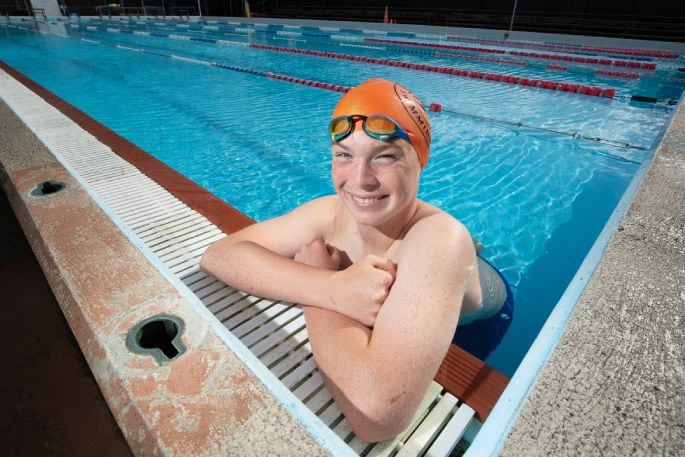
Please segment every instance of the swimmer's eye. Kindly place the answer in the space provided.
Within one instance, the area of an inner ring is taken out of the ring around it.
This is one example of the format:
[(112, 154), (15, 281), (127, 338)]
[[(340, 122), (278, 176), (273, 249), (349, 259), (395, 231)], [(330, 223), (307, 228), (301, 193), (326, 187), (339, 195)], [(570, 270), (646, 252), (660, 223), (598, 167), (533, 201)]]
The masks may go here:
[(349, 153), (343, 151), (339, 151), (334, 153), (334, 158), (348, 159), (352, 157)]
[(389, 161), (394, 161), (398, 160), (398, 156), (395, 154), (382, 154), (378, 156), (376, 156), (376, 159), (380, 160)]

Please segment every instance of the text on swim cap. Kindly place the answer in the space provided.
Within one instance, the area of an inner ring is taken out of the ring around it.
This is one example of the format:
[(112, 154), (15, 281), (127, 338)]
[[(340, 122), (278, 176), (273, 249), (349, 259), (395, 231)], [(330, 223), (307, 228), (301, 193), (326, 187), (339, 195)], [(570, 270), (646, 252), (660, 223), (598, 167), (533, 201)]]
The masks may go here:
[(427, 120), (427, 116), (420, 100), (411, 92), (399, 84), (395, 84), (396, 93), (405, 109), (406, 110), (422, 133), (428, 144), (430, 144), (431, 138), (431, 133), (430, 126)]

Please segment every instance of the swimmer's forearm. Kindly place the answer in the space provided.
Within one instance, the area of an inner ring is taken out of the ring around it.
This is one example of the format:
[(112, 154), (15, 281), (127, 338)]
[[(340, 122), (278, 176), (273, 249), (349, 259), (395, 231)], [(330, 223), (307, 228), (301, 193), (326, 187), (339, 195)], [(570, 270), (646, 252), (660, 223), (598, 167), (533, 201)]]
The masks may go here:
[(321, 269), (306, 265), (275, 253), (258, 244), (247, 241), (222, 246), (220, 242), (209, 247), (200, 262), (200, 267), (204, 272), (209, 273), (226, 283), (245, 292), (264, 297), (331, 309), (335, 306), (330, 296), (330, 282), (334, 271)]
[[(413, 405), (405, 403), (406, 395), (397, 395), (394, 384), (394, 376), (389, 376), (383, 358), (371, 348), (372, 330), (343, 315), (320, 308), (303, 306), (309, 339), (315, 360), (326, 385), (357, 436), (364, 441), (374, 442), (392, 438), (405, 428), (415, 409)], [(395, 367), (390, 372), (397, 373), (402, 369)]]

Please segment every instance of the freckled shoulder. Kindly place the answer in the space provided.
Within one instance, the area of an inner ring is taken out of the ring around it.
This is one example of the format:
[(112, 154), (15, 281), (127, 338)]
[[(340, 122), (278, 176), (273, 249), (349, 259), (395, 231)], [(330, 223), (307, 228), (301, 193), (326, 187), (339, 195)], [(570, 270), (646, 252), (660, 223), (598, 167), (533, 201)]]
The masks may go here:
[(330, 230), (330, 227), (333, 223), (339, 204), (338, 198), (335, 194), (314, 199), (298, 207), (287, 215), (289, 221), (301, 227), (305, 227), (318, 233), (317, 238)]
[(436, 244), (445, 244), (453, 246), (469, 246), (472, 244), (471, 237), (466, 227), (459, 221), (448, 213), (434, 206), (424, 202), (419, 202), (421, 203), (414, 222), (405, 237), (403, 247), (408, 248), (425, 247)]

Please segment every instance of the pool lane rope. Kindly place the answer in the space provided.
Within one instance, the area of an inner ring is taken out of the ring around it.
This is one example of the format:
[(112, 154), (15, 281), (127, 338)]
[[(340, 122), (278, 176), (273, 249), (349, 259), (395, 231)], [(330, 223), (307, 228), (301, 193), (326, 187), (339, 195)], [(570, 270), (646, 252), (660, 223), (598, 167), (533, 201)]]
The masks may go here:
[(539, 59), (552, 60), (600, 65), (615, 66), (651, 70), (656, 70), (657, 64), (653, 62), (638, 62), (622, 60), (603, 59), (591, 57), (569, 56), (550, 54), (541, 54), (532, 52), (518, 51), (507, 51), (499, 49), (485, 48), (478, 48), (465, 46), (436, 43), (417, 42), (400, 40), (383, 39), (367, 37), (364, 41), (376, 43), (386, 43), (407, 46), (411, 46), (464, 51), (518, 56)]
[[(339, 46), (381, 50), (391, 50), (401, 52), (408, 52), (436, 57), (455, 58), (460, 59), (482, 61), (498, 64), (522, 66), (534, 66), (536, 63), (519, 60), (502, 59), (455, 54), (450, 54), (408, 47), (380, 46), (367, 46), (348, 43), (341, 43), (333, 42)], [(247, 46), (248, 43), (218, 39), (172, 34), (163, 34), (154, 32), (127, 30), (123, 28), (114, 28), (102, 26), (95, 27), (87, 26), (87, 30), (115, 32), (188, 40), (199, 41), (223, 45), (238, 45)], [(323, 44), (330, 45), (331, 43), (312, 40), (300, 39), (278, 35), (278, 31), (269, 30), (247, 29), (230, 28), (230, 31), (222, 30), (218, 27), (202, 26), (200, 23), (201, 30), (192, 30), (185, 28), (182, 32), (191, 33), (203, 33), (207, 30), (225, 35), (245, 37), (252, 33), (265, 33), (273, 35), (272, 39), (295, 41), (310, 44)], [(595, 70), (595, 76), (634, 79), (638, 79), (646, 74), (601, 69)], [(119, 27), (128, 27), (131, 23), (140, 24), (140, 22), (130, 21), (109, 21), (102, 19), (93, 19), (104, 24), (115, 24)], [(549, 71), (569, 71), (568, 65), (546, 64), (545, 69)], [(667, 81), (684, 82), (679, 78), (671, 78), (650, 74), (649, 77)], [(298, 32), (298, 36), (302, 35), (319, 36), (331, 36), (326, 35)], [(145, 25), (158, 26), (157, 22)], [(183, 24), (176, 24), (182, 26), (191, 27)]]
[[(594, 137), (585, 135), (579, 132), (568, 132), (547, 128), (529, 125), (519, 122), (509, 121), (486, 116), (463, 112), (450, 109), (444, 109), (439, 103), (432, 103), (423, 107), (429, 111), (439, 113), (441, 112), (477, 120), (502, 126), (534, 130), (569, 137), (576, 140), (585, 140), (625, 149), (632, 149), (642, 151), (648, 151), (647, 147), (632, 144), (627, 142), (599, 137)], [(620, 159), (620, 160), (640, 165), (640, 162), (620, 156), (606, 152), (601, 152), (605, 154)]]
[[(544, 49), (556, 52), (608, 54), (615, 54), (629, 56), (670, 59), (677, 59), (681, 56), (676, 53), (651, 49), (625, 48), (620, 48), (582, 44), (555, 44), (525, 41), (488, 39), (455, 35), (444, 36), (433, 34), (429, 36), (435, 39), (444, 39), (450, 41), (456, 41), (524, 48), (525, 49)], [(246, 28), (251, 32), (258, 33), (302, 35), (317, 36), (330, 36), (331, 32), (349, 31), (369, 35), (388, 35), (388, 31), (357, 29), (341, 29), (337, 27), (305, 27), (289, 25), (271, 24), (256, 24), (232, 21), (224, 22), (214, 20), (208, 21), (200, 19), (192, 22), (173, 18), (148, 18), (141, 23), (153, 23), (157, 25), (167, 25), (163, 23), (172, 23), (179, 27), (190, 27), (195, 24), (213, 30), (223, 26)], [(92, 18), (93, 21), (98, 21), (116, 23), (124, 23), (121, 19), (116, 21), (103, 18)], [(410, 32), (403, 35), (409, 38), (421, 38), (418, 34)], [(142, 20), (134, 20), (130, 18), (125, 21), (140, 24)], [(264, 29), (266, 27), (280, 27), (280, 30)], [(310, 33), (314, 30), (326, 33), (322, 34)], [(419, 34), (426, 38), (427, 34)]]
[[(616, 89), (598, 87), (572, 83), (567, 83), (531, 78), (525, 78), (516, 76), (439, 66), (413, 63), (387, 59), (383, 59), (338, 53), (307, 50), (296, 48), (252, 43), (248, 44), (208, 38), (194, 37), (187, 37), (188, 40), (220, 44), (237, 44), (256, 49), (313, 56), (325, 58), (330, 58), (404, 68), (420, 71), (426, 71), (490, 81), (534, 87), (549, 90), (555, 90), (584, 95), (608, 98), (613, 98), (616, 94)], [(137, 34), (168, 38), (180, 38), (183, 36), (150, 32), (136, 32)], [(136, 33), (131, 31), (118, 30), (124, 33)]]
[[(560, 90), (573, 93), (580, 93), (586, 95), (593, 95), (587, 93), (587, 89), (593, 86), (586, 86), (542, 80), (534, 80), (512, 76), (477, 72), (466, 72), (462, 70), (456, 70), (460, 76), (468, 76), (477, 78), (530, 86), (549, 89), (554, 89), (553, 83), (559, 85), (556, 90)], [(174, 39), (204, 42), (222, 45), (244, 46), (247, 47), (251, 45), (242, 42), (172, 34), (163, 34), (151, 32), (147, 32), (86, 26), (87, 30), (125, 33), (139, 35), (160, 37)], [(635, 95), (614, 95), (608, 97), (609, 94), (600, 92), (601, 96), (615, 100), (634, 101), (653, 104), (661, 104), (671, 106), (676, 104), (678, 100), (670, 99), (659, 99), (651, 96)], [(596, 75), (624, 77), (630, 78), (635, 77), (635, 74), (604, 70), (597, 70)], [(46, 34), (52, 32), (47, 32), (25, 28), (14, 25), (7, 24), (8, 27), (20, 29), (30, 32)], [(546, 69), (551, 69), (565, 71), (569, 67), (550, 64)], [(339, 54), (341, 56), (349, 57), (352, 60), (362, 61), (369, 58)], [(304, 51), (292, 48), (274, 47), (281, 49), (293, 49), (293, 52), (304, 53)], [(243, 71), (251, 73), (260, 73), (254, 70), (243, 69), (237, 71)], [(438, 53), (422, 51), (413, 51), (416, 52), (434, 55)], [(313, 85), (307, 80), (301, 79), (305, 85)], [(336, 86), (334, 90), (338, 91), (346, 86)], [(277, 75), (273, 79), (281, 79), (288, 78)], [(71, 24), (71, 28), (80, 28), (80, 26)], [(258, 46), (267, 46), (265, 45), (253, 45), (252, 47), (258, 49)], [(226, 67), (225, 65), (219, 64), (213, 66)], [(674, 81), (683, 82), (679, 78)], [(410, 64), (418, 67), (420, 64)], [(447, 68), (445, 73), (452, 69)], [(62, 35), (51, 33), (57, 36), (62, 36)], [(179, 56), (173, 56), (176, 58), (181, 59)], [(317, 51), (307, 51), (310, 52), (319, 52)], [(90, 41), (89, 40), (81, 38), (86, 41)], [(327, 53), (337, 55), (336, 53)], [(325, 85), (328, 83), (319, 83)], [(586, 89), (579, 89), (583, 87)]]
[[(403, 47), (386, 46), (380, 47), (357, 45), (346, 43), (336, 43), (340, 46), (351, 46), (363, 48), (382, 50), (392, 50), (402, 52), (408, 52), (441, 57), (481, 61), (498, 64), (522, 66), (534, 65), (534, 63), (521, 60), (502, 59), (459, 54), (450, 54), (412, 48), (407, 46)], [(200, 30), (185, 29), (189, 33), (203, 33), (207, 30), (228, 35), (247, 37), (251, 34), (266, 34), (273, 35), (272, 39), (277, 39), (307, 43), (328, 44), (320, 41), (297, 39), (291, 36), (278, 35), (278, 31), (269, 30), (247, 29), (232, 27), (230, 31), (222, 30), (218, 27), (202, 26)], [(631, 78), (638, 78), (641, 74), (606, 70), (597, 70), (597, 75)], [(555, 55), (551, 60), (564, 60), (568, 63), (593, 63), (586, 59), (574, 59), (569, 56), (561, 56), (557, 59)], [(441, 45), (453, 50), (459, 48), (470, 51), (479, 52), (498, 51), (484, 48), (461, 47), (450, 45)], [(129, 26), (131, 21), (124, 23), (120, 21), (107, 21), (103, 19), (95, 19), (100, 22), (114, 24), (122, 27)], [(546, 70), (568, 70), (568, 65), (546, 65)], [(298, 32), (297, 35), (318, 36), (326, 37), (333, 39), (330, 35), (317, 34)], [(139, 33), (128, 30), (107, 28), (106, 31), (119, 31), (123, 33)], [(143, 32), (154, 36), (163, 37), (167, 35), (150, 32)], [(214, 39), (197, 39), (214, 43)], [(171, 34), (167, 36), (174, 38), (179, 36)], [(385, 40), (389, 43), (394, 40)], [(99, 30), (96, 26), (93, 30)], [(153, 22), (155, 26), (160, 25)], [(360, 41), (365, 39), (359, 37)], [(216, 40), (221, 42), (224, 40)]]
[(579, 45), (565, 45), (505, 40), (485, 39), (450, 35), (445, 38), (451, 41), (473, 42), (492, 45), (501, 45), (511, 47), (517, 47), (531, 49), (544, 49), (556, 52), (564, 52), (575, 53), (590, 52), (600, 54), (614, 54), (641, 57), (647, 57), (669, 59), (677, 59), (681, 56), (674, 52), (644, 49), (615, 48), (600, 46), (577, 44)]
[(430, 65), (405, 62), (401, 61), (319, 51), (313, 51), (279, 46), (256, 44), (252, 43), (247, 46), (253, 48), (288, 53), (292, 53), (312, 56), (376, 64), (459, 76), (511, 84), (515, 84), (546, 89), (607, 98), (613, 98), (616, 94), (616, 90), (612, 88), (604, 88), (579, 84), (565, 83), (493, 73)]
[[(351, 87), (293, 77), (276, 73), (256, 70), (209, 61), (153, 51), (142, 48), (104, 42), (99, 40), (94, 40), (83, 38), (78, 39), (84, 42), (161, 57), (169, 58), (185, 62), (245, 73), (305, 86), (344, 93), (348, 92)], [(572, 133), (524, 124), (520, 122), (508, 121), (444, 108), (438, 103), (431, 103), (424, 107), (432, 112), (438, 113), (443, 112), (448, 114), (460, 116), (508, 127), (523, 128), (566, 136), (578, 140), (586, 140), (621, 148), (648, 151), (646, 147), (634, 145), (626, 142), (598, 137), (590, 137), (577, 132)], [(630, 163), (641, 164), (639, 162), (606, 152), (601, 153)], [(35, 31), (20, 27), (16, 27), (31, 32)], [(68, 38), (61, 35), (56, 35), (64, 38)]]

